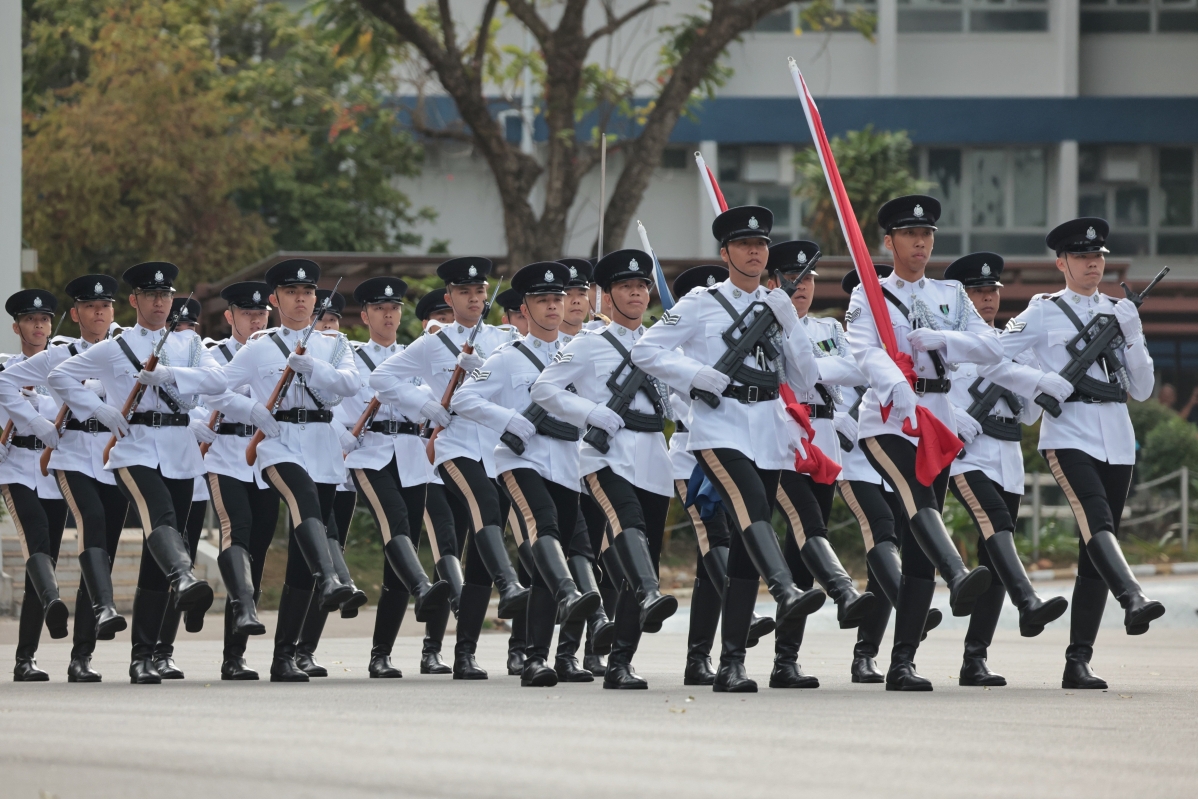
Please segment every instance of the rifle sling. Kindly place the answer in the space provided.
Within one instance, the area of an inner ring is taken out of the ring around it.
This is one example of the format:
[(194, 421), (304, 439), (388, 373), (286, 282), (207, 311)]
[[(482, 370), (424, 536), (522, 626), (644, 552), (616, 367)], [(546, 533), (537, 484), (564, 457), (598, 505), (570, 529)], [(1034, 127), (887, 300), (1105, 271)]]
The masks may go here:
[[(578, 441), (581, 437), (581, 431), (576, 427), (560, 420), (554, 418), (540, 406), (531, 402), (522, 414), (536, 426), (538, 434), (559, 440), (570, 441)], [(538, 372), (542, 372), (544, 367), (539, 359), (523, 341), (518, 341), (512, 346), (519, 351), (536, 367)]]
[[(1075, 385), (1074, 392), (1065, 402), (1081, 402), (1089, 404), (1099, 404), (1107, 402), (1127, 403), (1127, 391), (1117, 382), (1103, 381), (1084, 374)], [(1085, 364), (1086, 370), (1100, 359), (1104, 361), (1104, 366), (1109, 374), (1123, 367), (1112, 347), (1109, 347), (1089, 364)], [(1083, 337), (1087, 327), (1059, 295), (1052, 300)], [(1082, 360), (1070, 353), (1074, 361)], [(1111, 324), (1117, 324), (1112, 320)]]
[[(656, 388), (645, 373), (637, 367), (631, 365), (631, 354), (608, 328), (601, 334), (622, 357), (621, 363), (613, 373), (608, 385), (613, 394), (612, 402), (626, 406), (621, 416), (625, 422), (625, 428), (634, 432), (663, 432), (664, 402)], [(636, 392), (643, 392), (654, 408), (654, 413), (650, 414), (634, 410), (630, 406)], [(622, 384), (616, 383), (617, 377), (628, 366), (630, 371)], [(616, 410), (610, 402), (608, 407)]]
[(779, 356), (767, 337), (769, 326), (762, 326), (757, 334), (752, 340), (748, 339), (749, 326), (744, 323), (744, 318), (754, 305), (749, 306), (744, 313), (739, 314), (726, 297), (716, 287), (708, 290), (709, 294), (716, 299), (733, 320), (733, 324), (724, 333), (725, 340), (731, 338), (734, 330), (742, 334), (736, 340), (736, 351), (741, 355), (732, 371), (721, 370), (733, 380), (739, 383), (761, 389), (777, 390), (779, 386), (778, 376), (774, 371), (757, 369), (744, 364), (743, 359), (754, 349), (760, 347), (769, 361)]
[[(145, 368), (143, 363), (138, 359), (123, 337), (118, 336), (116, 340), (123, 353), (124, 353), (135, 369), (139, 372)], [(161, 391), (156, 393), (167, 405), (175, 415), (181, 412), (180, 406), (172, 399), (168, 393)], [(136, 411), (136, 407), (132, 410)]]

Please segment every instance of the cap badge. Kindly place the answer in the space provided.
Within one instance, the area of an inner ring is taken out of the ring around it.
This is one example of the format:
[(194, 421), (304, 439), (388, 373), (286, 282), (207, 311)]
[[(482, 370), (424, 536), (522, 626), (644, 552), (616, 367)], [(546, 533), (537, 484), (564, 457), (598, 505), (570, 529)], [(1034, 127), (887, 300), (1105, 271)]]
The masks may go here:
[(181, 309), (180, 313), (180, 317), (188, 317), (189, 315), (189, 309), (185, 306)]
[(708, 275), (706, 281), (706, 285), (710, 287), (715, 285), (716, 281), (714, 275)]
[(755, 216), (751, 216), (747, 224), (748, 228), (752, 230), (756, 230), (761, 226)]
[(261, 303), (261, 294), (259, 291), (255, 291), (252, 296), (253, 303)]
[(635, 258), (634, 258), (629, 261), (628, 269), (635, 272), (640, 270), (639, 264)]
[(41, 308), (43, 304), (41, 297), (35, 297), (33, 300), (33, 306), (37, 308)]
[(797, 258), (797, 262), (800, 264), (804, 264), (807, 262), (808, 258), (804, 251), (799, 251)]
[(156, 271), (154, 278), (154, 282), (162, 282), (164, 279), (164, 274), (160, 271)]
[(545, 273), (544, 278), (547, 283), (553, 283), (555, 277), (552, 270), (547, 270)]
[(1088, 241), (1092, 241), (1097, 238), (1097, 234), (1093, 226), (1091, 226), (1086, 229), (1085, 237)]
[(572, 280), (578, 278), (578, 271), (576, 267), (571, 266), (569, 269), (570, 277)]
[(981, 268), (981, 275), (984, 277), (989, 277), (991, 274), (991, 269), (988, 264), (984, 263)]
[(388, 284), (384, 289), (384, 295), (389, 297), (394, 295), (393, 288)]
[(94, 294), (102, 294), (104, 290), (103, 285), (99, 282), (94, 285)]
[(467, 273), (469, 277), (476, 277), (478, 273), (477, 269), (474, 265), (470, 265), (468, 269)]
[(306, 278), (306, 271), (301, 267), (296, 270), (296, 278), (301, 280)]
[(924, 215), (924, 210), (921, 204), (915, 204), (913, 211), (914, 216), (921, 219)]

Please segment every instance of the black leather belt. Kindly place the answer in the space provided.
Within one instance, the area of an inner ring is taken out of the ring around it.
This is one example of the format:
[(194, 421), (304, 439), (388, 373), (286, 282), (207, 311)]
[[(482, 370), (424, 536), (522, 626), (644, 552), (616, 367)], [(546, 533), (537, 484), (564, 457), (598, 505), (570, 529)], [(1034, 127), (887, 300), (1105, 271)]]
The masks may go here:
[(144, 425), (156, 428), (164, 427), (185, 426), (189, 425), (192, 420), (188, 414), (182, 413), (177, 414), (154, 412), (139, 412), (131, 415), (128, 419), (130, 424)]
[(73, 418), (68, 420), (65, 424), (65, 430), (95, 433), (110, 432), (108, 428), (100, 423), (93, 417), (85, 420), (81, 420)]
[(936, 379), (916, 378), (914, 388), (916, 394), (921, 395), (932, 393), (937, 393), (944, 394), (949, 393), (951, 386), (951, 379), (947, 378)]
[(832, 419), (834, 414), (834, 408), (829, 405), (821, 404), (817, 405), (809, 403), (802, 403), (808, 410), (810, 418), (817, 419)]
[(297, 424), (318, 423), (327, 423), (332, 421), (333, 415), (332, 410), (323, 410), (300, 408), (296, 408), (284, 411), (276, 411), (273, 415), (277, 421)]
[(760, 387), (755, 385), (730, 385), (722, 392), (722, 396), (736, 399), (743, 404), (749, 404), (776, 399), (779, 395), (779, 389), (775, 386)]
[(371, 423), (368, 428), (369, 432), (380, 433), (388, 435), (414, 435), (419, 436), (420, 432), (420, 425), (409, 422), (401, 422), (397, 420), (388, 420), (384, 421), (376, 421)]
[(227, 435), (243, 437), (250, 437), (254, 435), (257, 430), (256, 426), (239, 423), (222, 422), (217, 426), (216, 431), (219, 435)]
[(41, 450), (45, 448), (44, 444), (36, 435), (14, 436), (10, 438), (9, 443), (14, 447), (31, 450)]

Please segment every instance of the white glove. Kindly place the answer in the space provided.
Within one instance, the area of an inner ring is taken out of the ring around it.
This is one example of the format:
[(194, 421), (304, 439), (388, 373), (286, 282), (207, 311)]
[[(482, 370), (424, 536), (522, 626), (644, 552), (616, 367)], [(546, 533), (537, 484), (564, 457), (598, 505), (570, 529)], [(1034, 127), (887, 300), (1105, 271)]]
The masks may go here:
[(343, 454), (348, 454), (359, 447), (359, 440), (348, 429), (340, 435), (340, 442)]
[(618, 430), (625, 426), (624, 419), (617, 413), (604, 405), (597, 405), (588, 415), (586, 421), (588, 425), (602, 429), (610, 435), (615, 435)]
[(1139, 343), (1143, 337), (1142, 325), (1137, 306), (1130, 300), (1125, 298), (1118, 301), (1114, 307), (1114, 314), (1122, 332), (1125, 341), (1128, 345)]
[(58, 446), (59, 441), (59, 437), (57, 429), (53, 422), (43, 417), (35, 417), (30, 424), (30, 428), (33, 434), (43, 442), (48, 447), (53, 448)]
[(264, 405), (258, 403), (253, 406), (250, 413), (250, 419), (252, 424), (262, 431), (265, 436), (269, 438), (279, 437), (281, 430), (279, 423), (273, 416), (268, 408)]
[(457, 363), (468, 375), (483, 365), (484, 359), (476, 353), (472, 353), (460, 352), (457, 358)]
[(919, 328), (911, 331), (907, 335), (907, 339), (914, 350), (924, 352), (945, 349), (947, 342), (944, 332), (923, 328)]
[(99, 406), (93, 414), (97, 421), (111, 432), (116, 433), (122, 436), (128, 435), (129, 431), (129, 426), (128, 422), (117, 408), (105, 404)]
[(958, 407), (954, 407), (954, 415), (956, 423), (958, 437), (966, 444), (971, 443), (982, 431), (981, 424), (964, 410)]
[(20, 390), (21, 395), (28, 400), (34, 403), (38, 403), (38, 394), (35, 388), (22, 387)]
[(313, 356), (307, 353), (292, 353), (287, 360), (287, 365), (295, 372), (307, 376), (311, 375), (314, 368), (314, 361)]
[(1037, 382), (1036, 391), (1049, 395), (1059, 402), (1063, 402), (1075, 392), (1072, 384), (1058, 373), (1048, 372)]
[(856, 442), (858, 438), (858, 421), (846, 412), (839, 412), (834, 414), (833, 420), (833, 424), (836, 431), (844, 436), (851, 442)]
[(696, 374), (691, 383), (691, 388), (709, 392), (717, 395), (721, 394), (730, 382), (730, 377), (711, 367), (703, 366)]
[(891, 416), (896, 417), (900, 420), (909, 420), (912, 427), (918, 427), (918, 420), (916, 414), (916, 409), (918, 405), (918, 397), (912, 388), (904, 382), (893, 389), (891, 393)]
[(438, 426), (443, 428), (449, 425), (451, 418), (449, 411), (442, 407), (440, 403), (432, 400), (428, 400), (423, 404), (420, 411), (421, 415)]
[(515, 435), (526, 444), (536, 433), (536, 426), (521, 414), (517, 413), (510, 418), (505, 427), (505, 431)]
[(765, 303), (770, 309), (787, 335), (800, 321), (791, 298), (783, 289), (777, 288), (766, 293)]
[(97, 379), (88, 379), (83, 381), (83, 386), (88, 389), (94, 392), (98, 397), (102, 399), (106, 397), (106, 391), (102, 382)]
[(138, 382), (148, 386), (159, 386), (169, 382), (173, 382), (172, 371), (170, 367), (159, 364), (154, 370), (141, 370), (138, 376)]
[(194, 420), (189, 423), (189, 428), (199, 444), (211, 444), (216, 440), (218, 435), (216, 431), (209, 428), (207, 424), (198, 420)]

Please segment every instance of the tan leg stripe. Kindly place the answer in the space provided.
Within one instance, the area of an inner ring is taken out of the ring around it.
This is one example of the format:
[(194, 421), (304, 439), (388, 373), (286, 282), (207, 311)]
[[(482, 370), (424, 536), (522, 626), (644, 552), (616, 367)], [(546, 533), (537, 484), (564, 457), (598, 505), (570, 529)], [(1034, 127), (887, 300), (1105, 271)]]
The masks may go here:
[(384, 547), (392, 538), (389, 521), (384, 508), (367, 476), (364, 469), (353, 469), (358, 479), (358, 487), (366, 496), (375, 514), (378, 528)]
[(752, 520), (748, 512), (741, 493), (737, 486), (711, 449), (704, 449), (696, 452), (706, 462), (726, 493), (731, 499), (734, 513), (741, 530), (745, 530), (752, 524)]
[(85, 548), (85, 533), (83, 525), (83, 517), (67, 481), (63, 470), (56, 470), (55, 475), (59, 488), (67, 503), (76, 522), (77, 538), (77, 554), (81, 554)]
[(518, 545), (523, 543), (526, 539), (526, 533), (514, 506), (510, 506), (508, 516), (508, 525), (512, 532), (513, 537)]
[(789, 497), (783, 488), (779, 485), (776, 492), (776, 498), (790, 522), (796, 542), (801, 549), (804, 545), (806, 540), (805, 535), (805, 529), (802, 523), (801, 518)]
[(441, 559), (441, 556), (435, 530), (429, 514), (426, 509), (423, 515), (425, 528), (432, 552), (434, 564)]
[(288, 507), (292, 520), (293, 527), (297, 527), (303, 522), (297, 500), (293, 493), (274, 466), (269, 466), (264, 471), (268, 480), (280, 493)]
[(958, 490), (964, 498), (968, 507), (974, 516), (975, 520), (985, 539), (989, 539), (996, 532), (990, 520), (967, 481), (964, 474), (960, 474), (953, 477), (954, 482)]
[(897, 490), (905, 508), (908, 518), (912, 518), (918, 511), (906, 477), (885, 452), (875, 437), (863, 439), (866, 445), (886, 472), (892, 483)]
[[(699, 514), (697, 506), (693, 505), (686, 508), (694, 528), (701, 556), (705, 556), (710, 550), (710, 545), (705, 525)], [(675, 480), (676, 489), (684, 507), (686, 503), (688, 482), (684, 480)]]
[(1091, 537), (1091, 533), (1083, 505), (1067, 479), (1060, 465), (1054, 450), (1046, 450), (1046, 456), (1053, 476), (1067, 498), (1076, 520), (1084, 542), (1088, 543)]
[(232, 544), (231, 532), (232, 528), (231, 519), (227, 511), (220, 488), (218, 475), (210, 472), (208, 476), (209, 489), (221, 529), (221, 551), (228, 549)]
[(474, 531), (480, 530), (483, 524), (479, 507), (471, 487), (458, 467), (450, 461), (446, 461), (442, 465), (465, 498), (470, 512)]
[[(600, 506), (608, 520), (611, 529), (610, 534), (612, 538), (622, 533), (622, 527), (613, 505), (602, 488), (595, 472), (586, 476), (587, 483), (593, 497)], [(606, 549), (605, 545), (602, 550)]]
[[(537, 526), (536, 519), (529, 506), (526, 498), (511, 471), (505, 471), (500, 476), (507, 487), (514, 504), (519, 510), (521, 515), (524, 520), (529, 542), (534, 544), (537, 539)], [(513, 530), (519, 527), (516, 525)]]
[(8, 485), (2, 485), (0, 489), (2, 492), (5, 504), (12, 519), (17, 532), (24, 560), (28, 561), (30, 555), (22, 523), (19, 516), (16, 511), (15, 505)]
[(134, 503), (138, 509), (139, 517), (143, 531), (143, 536), (148, 536), (152, 530), (149, 526), (151, 522), (147, 503), (135, 480), (127, 468), (119, 468), (116, 472), (134, 499)]
[(857, 499), (849, 481), (842, 480), (837, 482), (843, 498), (858, 522), (862, 535), (866, 552), (871, 551), (875, 544), (870, 523), (867, 515)]

